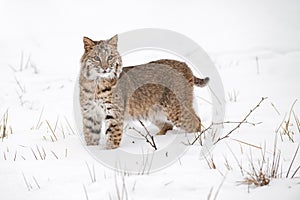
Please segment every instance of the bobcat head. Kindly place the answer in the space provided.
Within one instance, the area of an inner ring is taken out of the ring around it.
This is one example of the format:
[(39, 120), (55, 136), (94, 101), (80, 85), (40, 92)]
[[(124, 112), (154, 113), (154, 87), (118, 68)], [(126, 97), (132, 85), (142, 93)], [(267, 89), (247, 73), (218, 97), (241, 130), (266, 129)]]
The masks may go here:
[(81, 59), (81, 65), (83, 74), (88, 80), (109, 79), (118, 78), (122, 70), (122, 61), (118, 51), (117, 52), (118, 35), (115, 36), (108, 40), (93, 41), (87, 37), (83, 37), (84, 49), (85, 51)]

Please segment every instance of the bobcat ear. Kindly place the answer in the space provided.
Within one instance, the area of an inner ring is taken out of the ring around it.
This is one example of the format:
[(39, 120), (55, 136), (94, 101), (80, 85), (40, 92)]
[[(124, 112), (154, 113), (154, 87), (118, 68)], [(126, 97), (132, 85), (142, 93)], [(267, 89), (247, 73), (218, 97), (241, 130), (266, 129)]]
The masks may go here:
[(96, 42), (87, 37), (83, 37), (84, 48), (86, 52), (87, 51), (88, 51), (92, 49), (96, 44)]
[(110, 44), (114, 46), (117, 47), (118, 39), (118, 35), (117, 34), (111, 38), (107, 41), (109, 45)]

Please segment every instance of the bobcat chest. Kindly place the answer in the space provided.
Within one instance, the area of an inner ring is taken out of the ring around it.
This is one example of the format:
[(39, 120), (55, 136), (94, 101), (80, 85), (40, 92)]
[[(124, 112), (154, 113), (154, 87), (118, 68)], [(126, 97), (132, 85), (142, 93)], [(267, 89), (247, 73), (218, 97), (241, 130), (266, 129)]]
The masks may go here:
[(94, 116), (100, 117), (100, 119), (104, 119), (107, 115), (111, 115), (111, 111), (112, 105), (110, 101), (106, 98), (96, 98), (89, 102), (90, 108), (90, 114)]

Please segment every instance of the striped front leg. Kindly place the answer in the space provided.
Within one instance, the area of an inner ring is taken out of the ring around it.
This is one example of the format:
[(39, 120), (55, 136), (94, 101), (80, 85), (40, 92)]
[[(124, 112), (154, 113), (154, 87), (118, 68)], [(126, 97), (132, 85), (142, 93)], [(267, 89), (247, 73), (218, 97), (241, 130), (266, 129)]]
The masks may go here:
[(105, 123), (107, 128), (105, 134), (107, 139), (106, 142), (106, 149), (114, 149), (119, 147), (122, 138), (123, 128), (123, 117), (116, 118), (111, 115), (107, 115), (105, 118)]
[(87, 145), (98, 145), (99, 143), (100, 136), (101, 130), (101, 121), (99, 117), (95, 115), (84, 115), (83, 118), (83, 125), (84, 137)]

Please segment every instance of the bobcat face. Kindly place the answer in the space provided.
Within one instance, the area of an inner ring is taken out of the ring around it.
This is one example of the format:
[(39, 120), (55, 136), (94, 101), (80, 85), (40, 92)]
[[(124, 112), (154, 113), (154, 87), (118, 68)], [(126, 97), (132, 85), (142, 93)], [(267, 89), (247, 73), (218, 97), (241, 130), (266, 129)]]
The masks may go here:
[(120, 56), (117, 50), (117, 43), (118, 37), (117, 35), (112, 38), (108, 40), (94, 41), (84, 36), (84, 44), (85, 52), (82, 58), (81, 63), (82, 61), (83, 72), (86, 78), (90, 80), (104, 79), (108, 79), (117, 78), (120, 74), (122, 70), (122, 61)]

